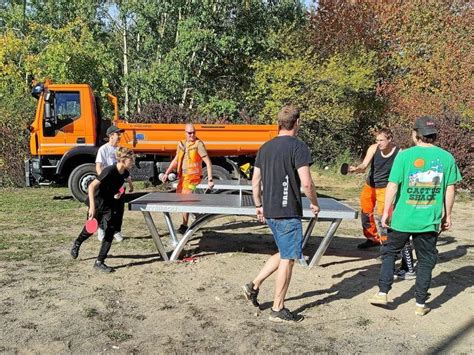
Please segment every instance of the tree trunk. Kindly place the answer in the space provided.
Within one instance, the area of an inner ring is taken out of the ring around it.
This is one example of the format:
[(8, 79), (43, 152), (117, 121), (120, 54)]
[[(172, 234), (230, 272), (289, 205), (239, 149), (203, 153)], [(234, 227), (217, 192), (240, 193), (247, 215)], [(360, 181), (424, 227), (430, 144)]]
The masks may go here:
[(127, 23), (126, 14), (124, 14), (122, 19), (123, 21), (123, 76), (126, 80), (124, 84), (124, 117), (126, 121), (128, 119), (129, 105), (129, 87), (127, 82), (128, 78), (128, 59), (127, 36)]
[[(136, 89), (135, 93), (136, 101), (136, 110), (139, 115), (141, 112), (141, 107), (140, 88), (140, 83), (136, 83)], [(136, 55), (139, 59), (140, 58), (139, 54), (140, 48), (140, 41), (141, 37), (139, 31), (137, 34)], [(141, 68), (140, 66), (140, 62), (138, 58), (137, 71), (139, 75), (140, 73)]]

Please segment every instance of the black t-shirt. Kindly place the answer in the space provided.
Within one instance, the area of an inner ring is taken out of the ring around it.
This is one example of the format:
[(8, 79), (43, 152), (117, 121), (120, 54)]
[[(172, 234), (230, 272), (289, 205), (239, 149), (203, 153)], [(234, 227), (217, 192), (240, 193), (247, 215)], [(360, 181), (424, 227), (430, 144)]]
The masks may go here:
[(263, 209), (265, 218), (293, 218), (302, 216), (302, 206), (300, 189), (301, 183), (297, 170), (304, 166), (309, 166), (313, 163), (309, 149), (304, 142), (295, 137), (289, 136), (278, 136), (264, 144), (258, 152), (255, 164), (255, 166), (261, 169), (263, 188)]
[[(95, 201), (96, 209), (101, 210), (109, 208), (113, 208), (119, 200), (117, 200), (113, 197), (119, 192), (119, 190), (123, 185), (125, 181), (130, 175), (129, 171), (125, 169), (123, 174), (120, 174), (115, 164), (102, 169), (101, 174), (96, 178), (101, 182), (98, 187), (95, 193)], [(89, 206), (89, 202), (88, 198), (86, 202)]]
[(396, 147), (392, 154), (388, 157), (384, 158), (379, 148), (376, 149), (376, 152), (371, 162), (371, 168), (369, 173), (367, 177), (367, 182), (371, 187), (378, 188), (385, 188), (388, 183), (388, 178), (393, 165), (394, 160), (400, 149)]

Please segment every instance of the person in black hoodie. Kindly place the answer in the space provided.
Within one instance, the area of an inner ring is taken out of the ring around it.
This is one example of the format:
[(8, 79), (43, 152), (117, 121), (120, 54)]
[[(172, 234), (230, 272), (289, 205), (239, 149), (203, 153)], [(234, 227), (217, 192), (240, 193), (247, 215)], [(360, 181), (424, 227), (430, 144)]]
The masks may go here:
[[(103, 272), (111, 272), (115, 270), (105, 264), (105, 260), (110, 249), (116, 227), (114, 223), (113, 215), (120, 206), (124, 197), (120, 190), (124, 183), (130, 175), (129, 170), (132, 166), (134, 161), (134, 154), (130, 149), (121, 147), (116, 150), (117, 163), (103, 169), (101, 173), (96, 179), (92, 181), (88, 188), (88, 198), (85, 200), (88, 207), (88, 219), (96, 218), (99, 225), (104, 227), (105, 232), (105, 236), (102, 242), (98, 257), (94, 264), (94, 268)], [(94, 233), (89, 233), (84, 226), (77, 239), (74, 241), (70, 252), (73, 259), (78, 257), (81, 244), (90, 237)]]

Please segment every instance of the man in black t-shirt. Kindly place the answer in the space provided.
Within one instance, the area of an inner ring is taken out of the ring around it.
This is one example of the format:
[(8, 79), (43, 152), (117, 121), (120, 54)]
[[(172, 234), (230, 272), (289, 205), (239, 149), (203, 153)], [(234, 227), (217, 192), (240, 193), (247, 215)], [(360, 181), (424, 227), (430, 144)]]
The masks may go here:
[[(243, 287), (245, 297), (252, 302), (254, 306), (259, 307), (257, 299), (260, 286), (270, 275), (277, 271), (274, 300), (269, 319), (278, 322), (293, 322), (301, 320), (301, 316), (297, 316), (284, 307), (284, 301), (291, 278), (294, 260), (302, 258), (302, 245), (303, 239), (301, 219), (302, 215), (302, 201), (300, 191), (301, 187), (311, 203), (311, 209), (316, 216), (319, 212), (317, 196), (311, 176), (309, 167), (313, 163), (308, 147), (296, 137), (300, 123), (298, 110), (292, 106), (284, 106), (278, 115), (279, 135), (262, 146), (257, 155), (252, 183), (257, 217), (260, 222), (267, 222), (272, 232), (279, 252), (271, 256), (255, 279)], [(262, 201), (262, 184), (263, 186), (263, 204)]]
[[(96, 218), (99, 226), (103, 226), (105, 231), (98, 257), (93, 267), (104, 272), (112, 272), (113, 268), (107, 266), (104, 262), (110, 249), (116, 228), (117, 219), (112, 217), (121, 207), (123, 195), (120, 191), (121, 188), (130, 175), (129, 171), (133, 165), (134, 159), (134, 154), (130, 149), (121, 147), (116, 150), (117, 164), (105, 167), (98, 177), (92, 181), (88, 188), (88, 198), (85, 200), (88, 207), (88, 219)], [(85, 226), (78, 237), (74, 242), (70, 253), (74, 260), (78, 257), (81, 244), (90, 237), (94, 233), (89, 233)]]

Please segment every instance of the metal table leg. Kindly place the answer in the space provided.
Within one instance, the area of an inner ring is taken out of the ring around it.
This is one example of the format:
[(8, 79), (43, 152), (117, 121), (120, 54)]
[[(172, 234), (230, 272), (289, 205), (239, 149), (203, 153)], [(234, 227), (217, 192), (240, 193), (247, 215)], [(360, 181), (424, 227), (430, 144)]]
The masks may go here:
[(201, 214), (198, 219), (194, 220), (186, 232), (180, 240), (173, 252), (170, 258), (170, 261), (175, 261), (178, 259), (181, 252), (184, 247), (198, 229), (209, 222), (215, 219), (222, 217), (222, 215)]
[(317, 217), (312, 217), (314, 218), (311, 218), (305, 231), (303, 238), (302, 248), (303, 250), (306, 244), (307, 244), (308, 240), (311, 235), (314, 228), (315, 224), (317, 221)]
[(176, 235), (176, 232), (174, 228), (170, 214), (171, 213), (165, 212), (164, 211), (164, 216), (165, 220), (169, 233), (171, 242), (174, 248), (175, 247), (178, 245), (178, 239)]
[(150, 212), (146, 211), (142, 211), (145, 220), (148, 228), (151, 234), (155, 244), (160, 254), (164, 261), (169, 261), (169, 259), (162, 243), (158, 232), (156, 226), (150, 213)]
[(314, 265), (318, 265), (321, 258), (327, 249), (334, 236), (334, 235), (342, 220), (343, 219), (334, 219), (331, 223), (330, 227), (329, 227), (327, 232), (321, 243), (310, 262), (308, 266), (313, 267)]

